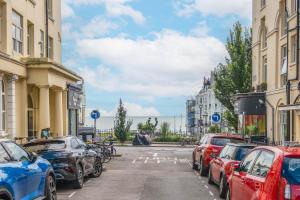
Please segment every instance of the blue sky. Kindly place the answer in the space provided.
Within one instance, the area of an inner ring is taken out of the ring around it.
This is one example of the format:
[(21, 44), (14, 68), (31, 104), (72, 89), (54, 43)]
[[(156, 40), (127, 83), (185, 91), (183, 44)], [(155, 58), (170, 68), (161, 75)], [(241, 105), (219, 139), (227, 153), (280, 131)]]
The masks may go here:
[(87, 102), (88, 109), (99, 109), (103, 115), (114, 115), (119, 98), (123, 99), (129, 115), (140, 116), (156, 115), (169, 116), (185, 114), (185, 100), (199, 90), (204, 76), (208, 76), (210, 72), (219, 62), (223, 62), (226, 55), (224, 44), (230, 27), (238, 20), (248, 27), (251, 22), (251, 0), (226, 0), (202, 0), (62, 0), (63, 34), (63, 64), (75, 71), (85, 79)]

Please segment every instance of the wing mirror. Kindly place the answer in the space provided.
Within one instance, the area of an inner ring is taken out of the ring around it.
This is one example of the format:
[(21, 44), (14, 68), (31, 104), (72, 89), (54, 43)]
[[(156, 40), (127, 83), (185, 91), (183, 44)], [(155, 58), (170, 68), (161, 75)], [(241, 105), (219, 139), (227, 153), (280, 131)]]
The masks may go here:
[(34, 152), (32, 152), (30, 157), (30, 161), (33, 163), (35, 163), (38, 157), (38, 155)]

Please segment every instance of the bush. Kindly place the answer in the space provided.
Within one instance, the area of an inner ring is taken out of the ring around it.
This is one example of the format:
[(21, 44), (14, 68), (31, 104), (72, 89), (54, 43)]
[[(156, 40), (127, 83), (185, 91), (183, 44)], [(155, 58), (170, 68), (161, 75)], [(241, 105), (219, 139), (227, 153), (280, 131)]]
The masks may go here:
[(183, 137), (179, 135), (174, 134), (170, 134), (168, 135), (164, 136), (166, 137), (162, 136), (154, 138), (153, 142), (180, 142), (184, 140), (184, 137)]

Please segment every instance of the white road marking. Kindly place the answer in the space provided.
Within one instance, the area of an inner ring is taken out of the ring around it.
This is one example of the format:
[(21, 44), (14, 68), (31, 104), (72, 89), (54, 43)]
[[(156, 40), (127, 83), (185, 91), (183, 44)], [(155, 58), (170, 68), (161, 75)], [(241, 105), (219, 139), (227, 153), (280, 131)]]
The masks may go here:
[(140, 160), (144, 158), (143, 157), (139, 157)]
[(132, 164), (135, 164), (136, 160), (135, 158), (132, 162)]
[(154, 152), (153, 157), (157, 157), (157, 155), (159, 154), (155, 153)]
[(161, 163), (160, 162), (159, 158), (157, 161), (157, 164)]
[(176, 164), (178, 159), (176, 158), (178, 157), (175, 157), (174, 162), (174, 164)]
[(210, 191), (209, 192), (211, 196), (213, 196), (215, 195)]
[(148, 163), (149, 157), (147, 157), (144, 162), (146, 165), (147, 161)]
[(191, 168), (192, 168), (192, 165), (189, 161), (188, 163)]
[(73, 197), (76, 193), (77, 192), (72, 192), (68, 197), (68, 198), (72, 198), (72, 195)]
[(203, 186), (207, 189), (208, 189), (208, 186), (206, 185)]

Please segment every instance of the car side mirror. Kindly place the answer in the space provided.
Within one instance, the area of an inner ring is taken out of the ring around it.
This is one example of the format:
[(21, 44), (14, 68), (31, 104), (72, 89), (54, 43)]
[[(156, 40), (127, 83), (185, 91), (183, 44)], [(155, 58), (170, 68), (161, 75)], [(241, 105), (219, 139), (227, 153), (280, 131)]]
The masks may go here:
[(35, 163), (38, 157), (38, 155), (36, 153), (32, 152), (30, 157), (30, 161), (33, 163)]
[(217, 157), (217, 155), (213, 153), (211, 154), (211, 158), (216, 159)]
[(234, 171), (235, 171), (239, 172), (240, 170), (240, 164), (234, 163), (236, 164), (232, 164), (234, 165), (232, 166)]

